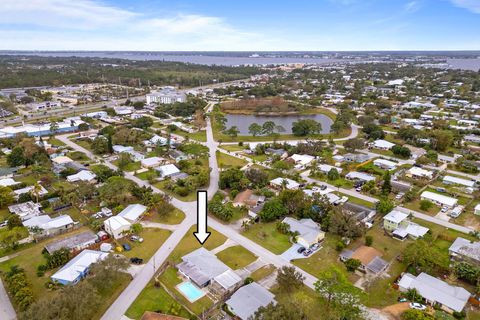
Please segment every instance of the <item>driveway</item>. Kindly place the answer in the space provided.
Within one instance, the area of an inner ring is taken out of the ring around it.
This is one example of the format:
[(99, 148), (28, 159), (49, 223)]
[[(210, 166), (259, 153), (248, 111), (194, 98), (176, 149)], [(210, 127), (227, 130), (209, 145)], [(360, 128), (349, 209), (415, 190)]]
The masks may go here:
[(290, 248), (280, 255), (281, 258), (288, 262), (292, 261), (290, 260), (302, 259), (309, 258), (302, 254), (297, 252), (298, 249), (304, 246), (302, 246), (298, 244), (293, 244)]

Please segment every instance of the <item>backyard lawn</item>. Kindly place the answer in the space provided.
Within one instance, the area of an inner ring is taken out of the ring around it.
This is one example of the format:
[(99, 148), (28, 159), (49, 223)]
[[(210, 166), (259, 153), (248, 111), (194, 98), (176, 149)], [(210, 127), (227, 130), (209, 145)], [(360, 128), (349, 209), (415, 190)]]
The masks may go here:
[[(141, 169), (141, 163), (140, 161), (138, 162), (131, 162), (126, 165), (121, 169), (124, 171), (129, 172), (133, 172)], [(121, 160), (116, 160), (111, 163), (115, 165), (115, 166), (119, 167), (119, 161)]]
[(217, 258), (223, 262), (232, 269), (235, 270), (243, 268), (253, 262), (258, 258), (249, 251), (243, 247), (239, 245), (230, 247), (216, 254)]
[(274, 272), (276, 268), (272, 265), (266, 265), (257, 270), (253, 272), (250, 276), (253, 280), (257, 282), (263, 279), (268, 276)]
[(218, 165), (221, 168), (229, 168), (234, 167), (241, 168), (247, 164), (249, 163), (246, 160), (240, 159), (236, 157), (217, 151), (216, 153)]
[(155, 287), (153, 282), (151, 281), (135, 300), (126, 313), (126, 316), (132, 319), (140, 319), (145, 311), (150, 311), (173, 315), (188, 318), (190, 317), (190, 313), (161, 287)]
[(166, 181), (162, 181), (155, 183), (154, 186), (160, 189), (171, 196), (182, 201), (189, 202), (198, 200), (197, 199), (197, 192), (195, 191), (191, 192), (185, 196), (181, 196), (177, 194), (172, 191), (167, 189), (165, 186), (168, 182)]
[(227, 145), (225, 144), (220, 147), (223, 149), (229, 151), (242, 151), (248, 148), (244, 144), (243, 146), (239, 146), (238, 144), (231, 144)]
[(292, 244), (289, 240), (288, 236), (277, 231), (276, 225), (275, 221), (270, 223), (257, 223), (250, 226), (248, 230), (242, 232), (242, 236), (243, 235), (253, 241), (264, 247), (270, 251), (276, 254), (280, 254), (290, 248)]
[(176, 286), (182, 282), (182, 280), (177, 274), (177, 270), (172, 267), (168, 267), (159, 277), (160, 282), (165, 286), (178, 302), (185, 306), (195, 314), (199, 315), (213, 305), (213, 301), (206, 295), (201, 298), (193, 303), (191, 303), (177, 290)]
[(170, 235), (172, 231), (155, 228), (144, 228), (138, 235), (144, 239), (143, 243), (131, 241), (126, 237), (116, 242), (120, 244), (128, 243), (131, 247), (131, 251), (125, 251), (121, 252), (128, 258), (136, 257), (140, 258), (147, 262), (166, 240)]
[(180, 224), (185, 218), (185, 214), (180, 210), (176, 208), (173, 210), (165, 215), (151, 214), (148, 216), (144, 218), (144, 220), (153, 222), (166, 224), (173, 225)]

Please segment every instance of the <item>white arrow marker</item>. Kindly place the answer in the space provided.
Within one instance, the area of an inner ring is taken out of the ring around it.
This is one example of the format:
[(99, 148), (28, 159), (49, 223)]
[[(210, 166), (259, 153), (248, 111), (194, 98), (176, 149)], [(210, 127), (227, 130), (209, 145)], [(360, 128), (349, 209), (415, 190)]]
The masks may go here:
[(207, 191), (197, 191), (197, 230), (194, 234), (198, 241), (203, 245), (211, 233), (207, 231)]

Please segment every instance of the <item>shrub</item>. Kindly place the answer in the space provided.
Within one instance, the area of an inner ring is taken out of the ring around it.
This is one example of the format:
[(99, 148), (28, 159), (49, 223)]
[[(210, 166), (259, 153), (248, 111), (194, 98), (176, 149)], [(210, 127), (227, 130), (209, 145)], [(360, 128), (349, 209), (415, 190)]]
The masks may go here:
[(342, 241), (337, 241), (336, 246), (336, 250), (339, 252), (343, 250), (346, 246), (344, 242)]
[(366, 246), (371, 246), (373, 242), (373, 237), (368, 235), (365, 238), (365, 242)]
[(424, 211), (428, 211), (433, 205), (433, 203), (431, 201), (427, 200), (421, 200), (420, 203), (420, 209)]
[(345, 265), (347, 269), (349, 272), (353, 272), (361, 265), (361, 261), (357, 259), (349, 259), (345, 261)]

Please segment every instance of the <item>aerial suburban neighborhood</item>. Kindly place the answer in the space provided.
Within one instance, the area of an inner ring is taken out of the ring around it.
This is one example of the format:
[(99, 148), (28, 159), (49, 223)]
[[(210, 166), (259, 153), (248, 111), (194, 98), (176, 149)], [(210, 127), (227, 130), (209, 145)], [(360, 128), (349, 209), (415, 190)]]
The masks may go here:
[(375, 0), (275, 1), (195, 1), (0, 0), (0, 247), (0, 320), (480, 320), (480, 50), (480, 26), (478, 1), (456, 0), (379, 1)]

